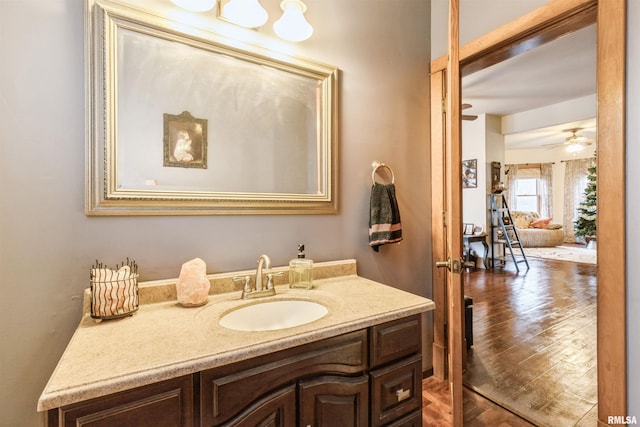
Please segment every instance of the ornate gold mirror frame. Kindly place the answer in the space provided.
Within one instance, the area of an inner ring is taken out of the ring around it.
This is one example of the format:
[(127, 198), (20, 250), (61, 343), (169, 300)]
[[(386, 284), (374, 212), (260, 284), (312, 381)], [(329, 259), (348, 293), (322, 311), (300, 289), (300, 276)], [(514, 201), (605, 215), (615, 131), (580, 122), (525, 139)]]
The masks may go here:
[(232, 40), (206, 29), (186, 26), (164, 17), (105, 0), (86, 0), (85, 18), (86, 80), (86, 180), (85, 213), (92, 216), (136, 215), (303, 214), (332, 214), (337, 212), (337, 97), (338, 69), (333, 66), (275, 52), (262, 47)]

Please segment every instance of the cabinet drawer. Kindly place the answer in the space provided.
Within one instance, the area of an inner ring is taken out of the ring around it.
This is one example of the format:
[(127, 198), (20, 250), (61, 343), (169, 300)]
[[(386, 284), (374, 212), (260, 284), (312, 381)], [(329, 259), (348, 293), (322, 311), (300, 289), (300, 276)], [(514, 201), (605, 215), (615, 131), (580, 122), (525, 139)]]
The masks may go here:
[(111, 395), (86, 401), (49, 411), (48, 426), (53, 427), (107, 427), (114, 426), (185, 427), (193, 425), (193, 377), (189, 375)]
[(412, 355), (416, 353), (421, 353), (421, 315), (413, 316), (371, 327), (371, 367), (374, 368), (406, 356)]
[(375, 371), (371, 372), (371, 402), (371, 420), (373, 426), (382, 426), (398, 418), (421, 408), (422, 401), (421, 384), (422, 375), (421, 362), (421, 355), (416, 355), (412, 357)]
[(422, 427), (422, 412), (418, 410), (409, 415), (395, 421), (384, 427)]
[(313, 375), (334, 374), (355, 375), (366, 371), (368, 367), (368, 342), (366, 329), (244, 361), (205, 371), (200, 373), (202, 425), (215, 425), (230, 419), (257, 400), (277, 389), (296, 382), (300, 378)]

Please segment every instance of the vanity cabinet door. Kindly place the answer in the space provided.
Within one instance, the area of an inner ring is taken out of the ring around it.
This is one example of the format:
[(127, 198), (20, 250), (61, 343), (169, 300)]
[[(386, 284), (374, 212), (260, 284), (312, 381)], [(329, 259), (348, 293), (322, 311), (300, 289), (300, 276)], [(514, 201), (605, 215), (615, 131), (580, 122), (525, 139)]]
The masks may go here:
[(368, 426), (369, 390), (368, 375), (353, 378), (330, 376), (325, 376), (299, 383), (300, 426), (305, 427), (363, 427)]
[(226, 427), (296, 427), (296, 385), (292, 385), (269, 395), (252, 405), (228, 422), (223, 425)]
[(275, 391), (294, 384), (300, 379), (330, 374), (350, 376), (363, 374), (367, 369), (368, 351), (367, 330), (361, 330), (293, 348), (201, 372), (199, 376), (200, 384), (200, 404), (201, 422), (203, 426), (223, 425), (229, 420), (234, 419), (248, 407), (270, 395)]
[(157, 383), (63, 407), (50, 411), (48, 415), (48, 427), (105, 427), (122, 426), (151, 427), (193, 427), (193, 377), (189, 375)]

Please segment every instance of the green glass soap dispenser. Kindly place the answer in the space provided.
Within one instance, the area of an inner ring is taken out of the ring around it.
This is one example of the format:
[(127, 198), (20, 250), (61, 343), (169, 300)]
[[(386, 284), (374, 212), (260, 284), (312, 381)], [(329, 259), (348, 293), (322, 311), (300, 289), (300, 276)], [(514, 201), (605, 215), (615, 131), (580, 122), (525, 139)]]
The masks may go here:
[(289, 282), (290, 288), (305, 289), (313, 289), (312, 274), (313, 261), (306, 258), (304, 252), (305, 248), (304, 244), (299, 244), (297, 248), (298, 250), (297, 257), (289, 262)]

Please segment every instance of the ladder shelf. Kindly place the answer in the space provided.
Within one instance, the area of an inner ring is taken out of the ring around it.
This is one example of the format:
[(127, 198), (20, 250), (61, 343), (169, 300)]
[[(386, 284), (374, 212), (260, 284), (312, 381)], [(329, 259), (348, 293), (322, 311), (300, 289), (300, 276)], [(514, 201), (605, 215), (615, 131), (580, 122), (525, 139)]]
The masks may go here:
[[(489, 195), (490, 202), (491, 247), (492, 251), (491, 268), (495, 267), (495, 262), (500, 261), (503, 267), (507, 260), (507, 251), (516, 268), (517, 272), (521, 271), (518, 264), (525, 263), (527, 271), (530, 267), (526, 255), (522, 246), (520, 238), (503, 193), (493, 193)], [(503, 250), (504, 256), (496, 256), (495, 251), (496, 245), (502, 246)]]

